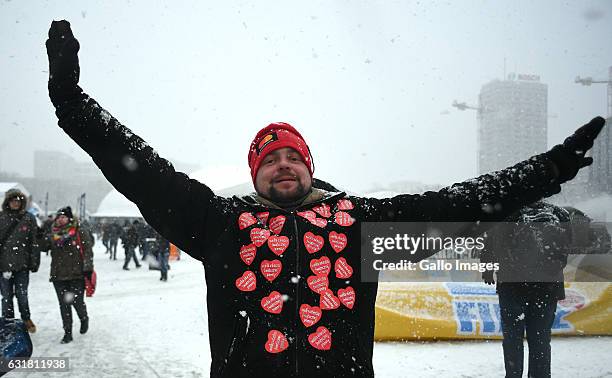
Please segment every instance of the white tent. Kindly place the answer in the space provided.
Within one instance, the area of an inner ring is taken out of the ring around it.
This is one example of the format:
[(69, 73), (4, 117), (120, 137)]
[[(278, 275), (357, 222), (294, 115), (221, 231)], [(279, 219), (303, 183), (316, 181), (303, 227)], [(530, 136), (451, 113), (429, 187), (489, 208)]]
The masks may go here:
[(143, 218), (137, 206), (115, 189), (114, 189), (106, 195), (101, 202), (96, 213), (92, 214), (92, 217), (99, 218)]

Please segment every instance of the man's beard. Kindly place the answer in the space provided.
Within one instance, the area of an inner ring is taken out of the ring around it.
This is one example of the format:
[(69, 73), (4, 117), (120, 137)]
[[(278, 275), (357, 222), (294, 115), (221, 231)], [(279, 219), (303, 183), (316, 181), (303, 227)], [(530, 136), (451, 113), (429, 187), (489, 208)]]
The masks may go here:
[(270, 187), (269, 196), (271, 197), (268, 199), (277, 204), (290, 204), (300, 200), (304, 198), (308, 193), (301, 181), (297, 181), (297, 186), (296, 190), (289, 193), (282, 193), (278, 191), (272, 186)]

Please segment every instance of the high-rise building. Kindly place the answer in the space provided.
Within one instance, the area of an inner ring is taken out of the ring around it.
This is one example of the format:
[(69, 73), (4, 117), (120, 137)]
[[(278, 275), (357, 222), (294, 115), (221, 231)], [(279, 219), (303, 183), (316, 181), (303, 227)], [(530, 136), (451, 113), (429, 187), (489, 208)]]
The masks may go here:
[(478, 168), (480, 174), (502, 169), (528, 157), (546, 151), (547, 147), (547, 84), (541, 83), (538, 75), (509, 74), (507, 80), (495, 80), (483, 85), (479, 97)]
[(589, 172), (590, 174), (589, 179), (592, 188), (595, 192), (612, 194), (612, 132), (609, 127), (612, 123), (612, 65), (609, 69), (609, 77), (607, 84), (608, 117), (606, 121), (607, 126), (603, 128), (599, 136), (595, 141), (591, 156), (593, 157), (594, 161)]
[(593, 163), (589, 172), (590, 173), (589, 180), (592, 188), (595, 192), (612, 194), (612, 132), (610, 129), (610, 125), (612, 125), (612, 118), (610, 115), (606, 121), (607, 126), (603, 128), (599, 136), (595, 141), (592, 151)]

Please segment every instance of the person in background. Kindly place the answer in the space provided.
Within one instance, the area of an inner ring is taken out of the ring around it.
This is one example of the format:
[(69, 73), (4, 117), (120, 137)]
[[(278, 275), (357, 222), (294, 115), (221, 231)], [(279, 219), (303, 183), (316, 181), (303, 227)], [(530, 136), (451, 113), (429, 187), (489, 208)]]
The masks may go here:
[(158, 261), (160, 269), (161, 274), (160, 281), (167, 281), (169, 275), (167, 274), (169, 266), (168, 264), (168, 260), (170, 252), (170, 242), (158, 233), (156, 233), (157, 244), (158, 254)]
[(49, 239), (51, 252), (51, 259), (50, 280), (53, 284), (58, 298), (64, 333), (61, 343), (69, 343), (73, 340), (72, 333), (72, 306), (75, 309), (80, 320), (80, 333), (85, 334), (89, 327), (89, 317), (84, 299), (85, 295), (85, 277), (91, 278), (93, 270), (93, 241), (88, 233), (81, 228), (78, 221), (74, 216), (70, 207), (65, 207), (57, 211)]
[[(565, 298), (563, 270), (567, 262), (567, 254), (571, 245), (570, 215), (565, 209), (540, 201), (522, 208), (507, 218), (506, 223), (502, 223), (489, 231), (481, 257), (482, 262), (496, 262), (500, 265), (497, 274), (497, 291), (499, 299), (503, 338), (503, 349), (506, 378), (523, 377), (523, 337), (526, 332), (529, 352), (528, 377), (551, 377), (551, 330), (558, 301)], [(492, 270), (483, 272), (483, 279), (486, 284), (495, 284)]]
[(31, 318), (28, 298), (29, 272), (36, 273), (40, 263), (40, 253), (37, 235), (38, 228), (34, 216), (26, 211), (27, 200), (24, 194), (15, 188), (6, 192), (0, 215), (0, 290), (2, 297), (2, 317), (7, 318), (14, 318), (14, 299), (16, 295), (21, 318), (30, 333), (36, 332), (36, 327)]
[[(47, 216), (47, 217), (43, 223), (39, 231), (41, 234), (39, 239), (43, 241), (39, 244), (44, 245), (46, 244), (44, 240), (43, 239), (49, 236), (51, 231), (52, 226), (54, 222), (54, 215), (51, 214)], [(45, 251), (47, 256), (48, 256), (49, 252), (49, 249), (44, 250), (44, 249), (40, 251)]]
[[(111, 250), (110, 245), (110, 224), (104, 222), (101, 226), (102, 242), (105, 248), (105, 254), (109, 254)], [(112, 255), (111, 258), (112, 260)]]
[(123, 270), (129, 270), (128, 265), (131, 259), (133, 258), (136, 268), (140, 268), (141, 266), (136, 256), (135, 250), (139, 243), (138, 226), (139, 221), (135, 220), (131, 226), (126, 220), (127, 227), (124, 230), (124, 234), (122, 237), (122, 241), (125, 253), (125, 261), (123, 266)]
[(109, 235), (109, 239), (110, 251), (109, 259), (113, 260), (117, 260), (117, 250), (118, 242), (121, 237), (123, 233), (123, 230), (121, 226), (114, 221), (107, 226)]

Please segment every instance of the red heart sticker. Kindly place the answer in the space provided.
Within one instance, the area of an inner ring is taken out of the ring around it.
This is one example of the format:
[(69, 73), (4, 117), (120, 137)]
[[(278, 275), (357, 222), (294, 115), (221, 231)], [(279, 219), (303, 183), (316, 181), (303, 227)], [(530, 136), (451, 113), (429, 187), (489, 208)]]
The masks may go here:
[(306, 232), (304, 235), (303, 240), (307, 251), (311, 254), (318, 252), (323, 247), (324, 243), (324, 239), (322, 236), (316, 235), (311, 232)]
[(350, 286), (349, 286), (345, 289), (339, 289), (338, 292), (338, 297), (341, 303), (348, 308), (351, 309), (353, 308), (355, 301), (355, 293), (354, 289)]
[(328, 289), (329, 281), (327, 276), (309, 276), (307, 279), (307, 283), (310, 289), (314, 291), (315, 293), (320, 294), (324, 291)]
[(259, 228), (253, 228), (250, 232), (250, 238), (253, 243), (258, 247), (261, 247), (267, 241), (270, 236), (270, 231), (265, 229)]
[(307, 211), (297, 212), (297, 216), (298, 215), (310, 221), (311, 219), (315, 219), (317, 214), (310, 210)]
[(337, 253), (341, 252), (346, 246), (347, 244), (347, 236), (343, 233), (338, 233), (334, 231), (331, 231), (328, 236), (329, 242), (333, 250)]
[(256, 214), (256, 216), (260, 221), (263, 225), (266, 225), (269, 215), (269, 212), (260, 212)]
[(316, 332), (309, 335), (308, 338), (309, 343), (315, 348), (321, 350), (329, 350), (331, 347), (331, 332), (323, 326), (318, 327)]
[(253, 261), (256, 255), (257, 248), (254, 244), (250, 244), (241, 247), (240, 250), (239, 254), (241, 259), (242, 259), (245, 264), (250, 265)]
[(242, 230), (256, 223), (258, 221), (257, 220), (253, 214), (246, 212), (245, 212), (240, 215), (238, 219), (239, 229)]
[(353, 272), (353, 268), (349, 265), (344, 257), (340, 257), (340, 258), (336, 260), (334, 267), (336, 273), (336, 277), (342, 279), (350, 278), (352, 276)]
[(283, 351), (288, 348), (288, 343), (287, 339), (283, 333), (277, 330), (272, 330), (268, 332), (268, 339), (265, 345), (265, 349), (270, 353), (279, 353)]
[(339, 211), (340, 210), (350, 210), (354, 208), (354, 206), (352, 202), (350, 200), (346, 199), (339, 199), (337, 203)]
[(339, 300), (330, 289), (327, 289), (320, 293), (320, 305), (319, 307), (323, 310), (329, 310), (336, 309), (340, 306), (340, 302)]
[(268, 246), (272, 252), (279, 256), (282, 255), (289, 245), (289, 238), (285, 236), (272, 236), (268, 238)]
[(286, 216), (280, 215), (270, 219), (269, 228), (274, 234), (280, 234), (286, 220)]
[(282, 265), (281, 261), (275, 259), (271, 261), (267, 260), (263, 260), (260, 265), (260, 270), (265, 279), (271, 282), (278, 277), (282, 269)]
[(341, 226), (351, 226), (355, 221), (355, 219), (351, 217), (351, 215), (345, 212), (341, 211), (340, 211), (335, 214), (335, 223)]
[(310, 267), (313, 273), (318, 276), (327, 276), (329, 273), (331, 269), (331, 263), (330, 259), (326, 256), (324, 256), (319, 259), (314, 259), (310, 261)]
[(324, 203), (320, 204), (320, 205), (313, 207), (313, 210), (321, 216), (325, 218), (327, 218), (331, 216), (331, 210), (330, 206)]
[(299, 310), (300, 318), (303, 324), (307, 327), (309, 327), (317, 323), (320, 319), (322, 315), (322, 310), (317, 306), (310, 306), (307, 304), (302, 304)]
[(283, 303), (282, 297), (280, 293), (276, 291), (272, 291), (269, 296), (265, 297), (261, 299), (261, 305), (264, 310), (270, 313), (274, 314), (278, 314), (282, 311)]
[(327, 220), (323, 218), (315, 218), (310, 220), (310, 223), (321, 228), (325, 228), (327, 225)]
[(255, 290), (256, 286), (256, 278), (255, 274), (251, 271), (245, 271), (242, 276), (236, 279), (235, 284), (236, 286), (239, 290), (249, 292)]

